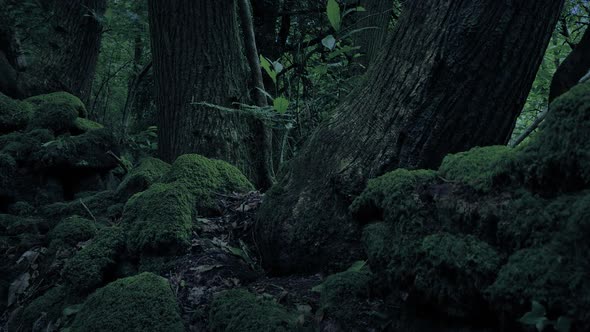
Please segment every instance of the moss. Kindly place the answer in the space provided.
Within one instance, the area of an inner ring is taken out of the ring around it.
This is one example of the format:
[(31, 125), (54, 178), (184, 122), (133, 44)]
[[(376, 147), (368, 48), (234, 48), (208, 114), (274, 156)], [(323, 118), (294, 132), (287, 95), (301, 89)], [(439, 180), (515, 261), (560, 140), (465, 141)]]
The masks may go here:
[(72, 132), (78, 134), (85, 133), (92, 130), (101, 129), (105, 127), (101, 124), (84, 118), (78, 118), (74, 121), (73, 125)]
[[(76, 215), (86, 218), (92, 218), (93, 215), (98, 220), (109, 220), (110, 214), (107, 210), (118, 203), (118, 201), (115, 191), (102, 191), (83, 198), (77, 199), (67, 202), (54, 203), (40, 208), (40, 214), (51, 220), (61, 220)], [(81, 203), (81, 202), (92, 212), (92, 217)]]
[(392, 222), (397, 222), (410, 218), (415, 219), (417, 215), (423, 212), (426, 214), (425, 205), (419, 196), (415, 194), (417, 188), (433, 183), (436, 178), (436, 172), (428, 170), (416, 170), (412, 171), (404, 169), (399, 169), (369, 181), (366, 188), (353, 202), (350, 208), (351, 211), (356, 218), (365, 221), (376, 219), (386, 220)]
[(59, 285), (48, 290), (42, 295), (33, 301), (24, 309), (21, 321), (23, 330), (27, 331), (32, 329), (34, 324), (42, 315), (46, 315), (45, 319), (47, 322), (54, 321), (61, 317), (63, 309), (66, 307), (70, 296), (66, 287)]
[(477, 147), (465, 152), (447, 155), (444, 159), (439, 169), (439, 173), (442, 177), (450, 180), (457, 181), (470, 186), (475, 189), (484, 192), (488, 192), (495, 186), (505, 184), (510, 177), (512, 161), (515, 157), (515, 153), (513, 149), (505, 146), (490, 146), (486, 147)]
[(13, 192), (14, 181), (17, 170), (17, 164), (13, 157), (9, 155), (4, 153), (0, 153), (0, 196), (12, 196)]
[(117, 280), (98, 290), (88, 297), (73, 323), (71, 327), (71, 332), (142, 332), (146, 331), (161, 332), (181, 332), (185, 330), (180, 316), (179, 309), (176, 299), (167, 280), (163, 278), (150, 273), (143, 273), (135, 276)]
[(214, 299), (211, 304), (209, 323), (209, 330), (214, 331), (290, 331), (295, 329), (295, 322), (296, 316), (290, 313), (282, 306), (268, 299), (262, 299), (244, 289), (236, 289), (219, 293)]
[(39, 129), (24, 133), (13, 133), (6, 135), (0, 137), (0, 151), (11, 155), (19, 162), (24, 164), (33, 163), (31, 157), (35, 152), (39, 151), (44, 143), (51, 141), (56, 137), (47, 129)]
[(233, 166), (223, 161), (213, 159), (209, 159), (197, 154), (189, 154), (178, 157), (172, 165), (171, 169), (163, 178), (163, 182), (168, 183), (176, 182), (176, 185), (181, 185), (188, 189), (195, 198), (197, 211), (203, 215), (209, 214), (218, 210), (215, 199), (217, 193), (243, 192), (253, 190), (253, 186), (241, 172)]
[(586, 82), (575, 87), (565, 94), (555, 100), (550, 107), (550, 112), (541, 126), (539, 134), (528, 144), (524, 147), (519, 155), (518, 162), (522, 169), (528, 184), (534, 188), (551, 192), (558, 190), (565, 191), (574, 191), (590, 185), (590, 82)]
[(56, 92), (52, 93), (41, 95), (31, 97), (25, 100), (27, 102), (37, 106), (41, 106), (45, 104), (60, 104), (69, 106), (74, 109), (79, 117), (83, 118), (87, 118), (87, 111), (85, 106), (83, 102), (77, 97), (69, 93), (65, 92)]
[(415, 290), (421, 294), (421, 301), (438, 307), (439, 310), (453, 316), (463, 316), (474, 311), (482, 311), (481, 306), (484, 302), (483, 295), (486, 288), (494, 281), (496, 272), (500, 267), (501, 257), (494, 248), (472, 236), (459, 236), (446, 233), (441, 233), (427, 236), (423, 239), (419, 251), (419, 257), (416, 263), (414, 272), (415, 276), (414, 284)]
[(117, 161), (106, 153), (109, 151), (118, 152), (118, 145), (112, 133), (106, 129), (97, 129), (78, 136), (64, 137), (60, 137), (53, 141), (46, 143), (42, 147), (33, 157), (36, 161), (37, 167), (42, 168), (47, 168), (58, 169), (62, 171), (70, 169), (87, 170), (110, 170), (118, 166)]
[(91, 243), (78, 252), (70, 259), (66, 263), (62, 272), (62, 276), (68, 285), (80, 293), (86, 293), (102, 285), (108, 273), (115, 267), (117, 260), (124, 249), (125, 239), (123, 231), (120, 227), (109, 227), (99, 231)]
[(167, 163), (158, 159), (150, 157), (142, 159), (138, 166), (132, 169), (123, 180), (117, 189), (117, 192), (120, 197), (126, 199), (134, 194), (145, 190), (154, 183), (160, 180), (161, 177), (169, 171), (171, 166)]
[(80, 242), (86, 241), (96, 236), (97, 230), (95, 222), (77, 216), (73, 216), (62, 221), (49, 233), (50, 244), (50, 248), (55, 249), (66, 246), (69, 247), (74, 247)]
[(193, 198), (186, 188), (175, 183), (169, 184), (158, 183), (153, 185), (147, 190), (131, 197), (125, 207), (123, 222), (128, 235), (127, 242), (128, 249), (134, 253), (155, 253), (164, 254), (178, 252), (188, 246), (192, 228)]
[(33, 110), (32, 111), (33, 106), (29, 103), (11, 99), (11, 98), (1, 93), (0, 94), (0, 134), (4, 134), (20, 130), (26, 128), (27, 125), (32, 116)]
[(57, 135), (65, 133), (69, 131), (69, 129), (73, 127), (75, 122), (78, 117), (75, 109), (71, 106), (64, 104), (59, 104), (47, 103), (40, 106), (35, 110), (27, 130), (42, 129), (48, 129)]
[(367, 271), (347, 271), (328, 276), (321, 286), (320, 309), (326, 317), (333, 319), (347, 329), (351, 329), (356, 325), (357, 317), (362, 314), (360, 309), (362, 301), (368, 298), (369, 294), (369, 287), (372, 277), (371, 273)]

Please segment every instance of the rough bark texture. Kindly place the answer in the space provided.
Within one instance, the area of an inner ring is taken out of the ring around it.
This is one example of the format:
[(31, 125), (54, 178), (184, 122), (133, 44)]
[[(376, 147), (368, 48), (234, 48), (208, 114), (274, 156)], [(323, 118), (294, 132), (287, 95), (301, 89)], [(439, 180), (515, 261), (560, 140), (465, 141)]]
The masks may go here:
[[(0, 92), (13, 98), (21, 98), (25, 95), (18, 81), (19, 77), (19, 72), (26, 68), (26, 61), (13, 21), (7, 11), (0, 11)], [(0, 0), (0, 8), (6, 8), (8, 2)]]
[(557, 70), (552, 79), (549, 97), (549, 102), (550, 104), (553, 100), (566, 92), (578, 83), (581, 78), (590, 70), (590, 28), (587, 28), (581, 40), (572, 51), (560, 65)]
[(356, 44), (360, 46), (360, 52), (364, 55), (358, 59), (363, 65), (367, 66), (374, 61), (379, 52), (383, 47), (386, 40), (388, 27), (392, 17), (393, 0), (365, 0), (360, 2), (360, 5), (365, 8), (366, 12), (361, 12), (358, 22), (355, 26), (356, 29), (367, 29), (352, 36), (356, 39)]
[(425, 0), (407, 2), (401, 18), (376, 62), (369, 70), (366, 85), (359, 88), (334, 116), (314, 133), (301, 153), (289, 166), (277, 185), (268, 194), (258, 215), (257, 238), (266, 266), (277, 272), (326, 269), (354, 259), (359, 252), (357, 244), (359, 226), (353, 223), (346, 211), (351, 199), (363, 189), (367, 180), (399, 167), (414, 168), (436, 168), (446, 154), (466, 150), (472, 147), (506, 143), (532, 84), (564, 1), (548, 0), (487, 0), (469, 1)]
[(179, 0), (162, 1), (149, 0), (149, 17), (152, 42), (153, 67), (156, 86), (156, 104), (158, 108), (159, 138), (159, 154), (165, 161), (173, 161), (177, 156), (188, 153), (198, 153), (207, 157), (225, 160), (239, 167), (253, 182), (262, 187), (269, 187), (271, 179), (265, 156), (267, 143), (264, 137), (253, 139), (254, 133), (260, 133), (259, 128), (265, 125), (251, 114), (251, 121), (243, 121), (245, 115), (239, 112), (225, 111), (198, 103), (206, 103), (231, 108), (234, 102), (248, 102), (248, 72), (238, 28), (235, 1), (231, 0), (212, 1), (200, 0), (189, 1)]
[(53, 33), (49, 43), (50, 49), (47, 57), (42, 64), (43, 92), (60, 91), (67, 91), (79, 97), (86, 102), (89, 98), (93, 81), (101, 43), (102, 26), (100, 19), (106, 8), (106, 0), (54, 0), (49, 3), (54, 14), (52, 23)]

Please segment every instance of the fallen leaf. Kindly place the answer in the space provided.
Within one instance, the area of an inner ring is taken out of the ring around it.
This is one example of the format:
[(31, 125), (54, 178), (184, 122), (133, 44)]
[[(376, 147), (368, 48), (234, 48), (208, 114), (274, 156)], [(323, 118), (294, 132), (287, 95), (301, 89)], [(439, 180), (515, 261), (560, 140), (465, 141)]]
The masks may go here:
[(17, 296), (21, 294), (29, 287), (30, 275), (28, 272), (22, 274), (15, 280), (10, 285), (9, 289), (8, 304), (7, 302), (8, 307), (15, 303)]

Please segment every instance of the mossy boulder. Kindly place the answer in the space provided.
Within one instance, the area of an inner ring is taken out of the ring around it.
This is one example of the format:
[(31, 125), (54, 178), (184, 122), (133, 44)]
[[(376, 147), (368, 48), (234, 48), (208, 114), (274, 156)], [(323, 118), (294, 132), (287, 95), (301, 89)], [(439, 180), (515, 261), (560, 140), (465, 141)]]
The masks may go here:
[(105, 127), (101, 124), (96, 122), (85, 118), (81, 118), (79, 117), (74, 121), (73, 125), (70, 129), (73, 134), (80, 134), (88, 132), (88, 131), (100, 129), (104, 128)]
[(31, 156), (42, 148), (42, 145), (55, 139), (55, 137), (52, 132), (47, 129), (38, 129), (23, 133), (13, 133), (6, 135), (0, 136), (0, 151), (10, 155), (23, 165), (30, 165), (34, 163), (32, 160)]
[(528, 185), (534, 189), (548, 192), (561, 191), (575, 191), (590, 185), (590, 82), (577, 85), (565, 94), (556, 99), (550, 106), (550, 112), (541, 126), (538, 135), (528, 144), (522, 148), (517, 161), (521, 167)]
[(15, 100), (1, 93), (0, 94), (0, 135), (24, 129), (27, 125), (32, 116), (34, 106), (27, 102)]
[(182, 186), (188, 189), (193, 196), (196, 203), (197, 212), (202, 215), (206, 215), (217, 212), (218, 208), (215, 202), (216, 194), (221, 194), (235, 192), (246, 192), (254, 189), (253, 185), (246, 178), (237, 168), (221, 160), (209, 159), (197, 154), (189, 154), (178, 157), (167, 174), (162, 178), (162, 182), (167, 183), (174, 183), (175, 186)]
[(77, 315), (71, 327), (71, 332), (142, 332), (146, 331), (161, 332), (181, 332), (185, 331), (176, 299), (167, 280), (151, 273), (143, 273), (138, 275), (117, 280), (98, 290), (90, 295)]
[(489, 146), (487, 147), (477, 147), (465, 152), (447, 155), (444, 159), (439, 169), (438, 173), (445, 179), (462, 183), (482, 192), (488, 192), (495, 186), (506, 184), (510, 178), (515, 157), (514, 149), (504, 146)]
[(66, 287), (62, 285), (58, 285), (48, 290), (42, 295), (34, 300), (28, 305), (25, 308), (22, 314), (22, 318), (20, 320), (23, 330), (30, 331), (37, 320), (42, 319), (45, 323), (54, 322), (61, 317), (63, 311), (72, 299)]
[[(107, 191), (96, 192), (88, 196), (75, 199), (71, 201), (54, 203), (46, 205), (40, 208), (40, 214), (51, 220), (62, 220), (75, 215), (81, 216), (85, 218), (90, 218), (94, 217), (100, 221), (108, 221), (110, 216), (109, 209), (118, 204), (119, 201), (115, 192), (107, 190)], [(92, 213), (92, 216), (88, 211), (89, 209)]]
[(171, 166), (167, 163), (157, 158), (148, 157), (141, 160), (139, 164), (129, 172), (117, 188), (117, 193), (122, 199), (127, 199), (134, 194), (145, 190), (154, 183), (160, 180), (163, 175), (170, 171)]
[(25, 100), (27, 102), (36, 106), (42, 106), (45, 104), (57, 104), (66, 105), (70, 107), (76, 111), (77, 116), (83, 118), (87, 118), (87, 111), (85, 106), (83, 102), (77, 97), (69, 93), (65, 92), (55, 92), (52, 93), (41, 95), (31, 97)]
[(62, 276), (65, 281), (67, 286), (70, 287), (80, 294), (87, 293), (101, 286), (112, 274), (117, 262), (124, 250), (125, 246), (125, 238), (123, 230), (120, 227), (114, 226), (112, 227), (104, 228), (100, 230), (90, 244), (87, 245), (66, 262), (62, 271)]
[(0, 201), (2, 197), (7, 197), (12, 196), (15, 176), (17, 172), (17, 164), (13, 157), (5, 153), (0, 153)]
[(345, 328), (350, 329), (356, 326), (358, 316), (363, 314), (361, 303), (367, 299), (369, 295), (370, 283), (372, 279), (372, 275), (368, 270), (362, 271), (349, 270), (329, 276), (319, 287), (321, 296), (320, 299), (320, 310), (326, 318), (332, 319)]
[(222, 292), (216, 295), (211, 304), (209, 319), (209, 330), (214, 331), (239, 331), (243, 332), (254, 331), (291, 331), (296, 329), (296, 320), (297, 316), (291, 313), (285, 308), (271, 300), (260, 298), (244, 289), (235, 289)]
[(418, 256), (413, 271), (404, 271), (414, 276), (413, 287), (416, 292), (420, 294), (420, 302), (435, 306), (442, 312), (446, 312), (449, 316), (462, 317), (471, 314), (481, 313), (485, 305), (483, 292), (494, 280), (497, 272), (501, 265), (502, 259), (499, 253), (490, 245), (470, 235), (461, 236), (444, 233), (425, 236), (418, 250)]
[(97, 171), (114, 169), (118, 165), (116, 160), (106, 153), (112, 150), (115, 154), (118, 150), (118, 145), (112, 133), (106, 129), (98, 129), (76, 136), (62, 136), (52, 141), (45, 143), (42, 147), (33, 157), (35, 159), (37, 167), (42, 168), (64, 171), (73, 169), (78, 170), (90, 170)]
[(168, 184), (156, 183), (145, 191), (132, 196), (126, 204), (123, 216), (123, 224), (127, 232), (127, 247), (133, 253), (150, 253), (167, 254), (179, 252), (188, 246), (192, 228), (193, 207), (194, 197), (182, 184), (172, 183)]
[(71, 106), (66, 104), (47, 103), (38, 107), (34, 112), (28, 127), (29, 130), (40, 129), (48, 129), (57, 135), (69, 132), (69, 129), (73, 127), (75, 122), (78, 117), (76, 110)]
[(95, 236), (97, 232), (96, 222), (77, 216), (73, 216), (63, 220), (49, 233), (50, 247), (55, 250), (64, 247), (75, 247), (78, 243), (89, 240)]

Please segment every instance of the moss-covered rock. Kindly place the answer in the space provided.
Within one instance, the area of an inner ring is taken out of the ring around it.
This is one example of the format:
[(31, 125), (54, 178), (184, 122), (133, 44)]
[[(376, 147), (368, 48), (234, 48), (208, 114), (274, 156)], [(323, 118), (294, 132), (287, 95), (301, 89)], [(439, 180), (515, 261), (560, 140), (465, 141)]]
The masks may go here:
[(13, 157), (5, 153), (0, 153), (0, 197), (9, 196), (13, 195), (13, 189), (15, 176), (17, 171), (17, 164)]
[(69, 129), (73, 127), (76, 120), (78, 118), (76, 110), (71, 105), (63, 104), (47, 103), (38, 107), (34, 112), (28, 127), (29, 130), (40, 129), (48, 129), (57, 135), (65, 133), (69, 131)]
[(71, 327), (71, 332), (142, 332), (146, 331), (161, 332), (181, 332), (185, 330), (180, 316), (178, 303), (167, 280), (163, 278), (150, 273), (143, 273), (136, 276), (120, 279), (109, 284), (90, 295), (77, 315)]
[(350, 209), (357, 219), (365, 221), (376, 220), (386, 220), (394, 223), (409, 219), (415, 219), (420, 215), (426, 216), (428, 212), (425, 204), (416, 191), (419, 187), (423, 187), (432, 183), (436, 178), (436, 172), (428, 170), (418, 170), (412, 171), (404, 169), (399, 169), (369, 181), (366, 188), (353, 202)]
[(236, 289), (219, 293), (214, 299), (211, 305), (209, 323), (209, 329), (212, 331), (239, 331), (243, 332), (252, 331), (290, 331), (295, 329), (295, 324), (296, 316), (292, 314), (282, 306), (268, 299), (259, 298), (255, 295), (244, 289)]
[(515, 157), (515, 153), (513, 149), (505, 146), (490, 146), (486, 147), (476, 147), (469, 151), (446, 156), (443, 161), (439, 169), (439, 174), (444, 178), (448, 180), (457, 181), (470, 186), (477, 190), (484, 192), (488, 192), (495, 186), (507, 183), (510, 177), (512, 163)]
[(44, 316), (44, 321), (47, 322), (55, 321), (61, 317), (63, 309), (66, 307), (70, 299), (70, 295), (67, 290), (67, 288), (61, 285), (58, 285), (48, 290), (42, 295), (31, 302), (24, 310), (20, 322), (24, 331), (30, 331), (37, 320)]
[(132, 196), (126, 204), (123, 219), (123, 224), (127, 232), (127, 248), (134, 253), (148, 253), (168, 254), (180, 251), (188, 246), (192, 228), (193, 204), (193, 197), (186, 188), (175, 183), (169, 184), (158, 183), (153, 185), (147, 190)]
[(0, 94), (0, 135), (8, 133), (26, 128), (27, 125), (32, 116), (34, 106), (29, 103), (15, 100), (1, 93)]
[(125, 248), (125, 238), (123, 230), (119, 227), (108, 227), (99, 231), (91, 243), (78, 252), (66, 262), (62, 272), (62, 276), (69, 287), (71, 287), (79, 293), (86, 293), (91, 291), (102, 285), (107, 277), (115, 267), (117, 260)]
[(574, 191), (590, 185), (590, 82), (586, 82), (573, 88), (567, 93), (556, 99), (550, 106), (550, 112), (541, 126), (539, 133), (530, 143), (523, 147), (518, 159), (518, 163), (521, 167), (527, 182), (534, 189), (551, 192), (557, 190)]
[(80, 242), (86, 241), (92, 238), (96, 235), (97, 231), (96, 223), (90, 220), (76, 216), (72, 216), (60, 222), (49, 234), (50, 244), (50, 248), (55, 249), (63, 247), (74, 247)]
[(101, 129), (105, 127), (101, 124), (84, 118), (78, 118), (74, 121), (72, 129), (71, 127), (71, 129), (72, 133), (77, 134), (85, 133), (92, 130)]
[(154, 183), (160, 180), (161, 177), (169, 171), (171, 166), (167, 163), (159, 159), (148, 157), (141, 160), (138, 166), (132, 169), (126, 176), (118, 187), (117, 190), (117, 194), (122, 198), (127, 199), (134, 194), (145, 190)]
[(209, 159), (197, 154), (188, 154), (178, 157), (173, 164), (169, 172), (163, 177), (162, 181), (166, 183), (175, 183), (176, 186), (183, 186), (188, 189), (194, 197), (198, 214), (205, 215), (218, 211), (215, 201), (216, 194), (220, 193), (243, 192), (253, 190), (253, 186), (241, 172), (233, 166), (221, 160)]
[(356, 326), (357, 317), (362, 314), (361, 306), (361, 302), (367, 299), (369, 295), (369, 285), (372, 279), (372, 274), (368, 271), (354, 271), (350, 270), (329, 276), (320, 286), (320, 309), (325, 317), (332, 319), (347, 329), (351, 329)]
[(78, 136), (63, 136), (56, 139), (43, 145), (41, 149), (33, 155), (38, 167), (63, 170), (75, 169), (80, 170), (109, 170), (117, 167), (117, 161), (106, 153), (109, 151), (118, 152), (118, 145), (112, 133), (105, 129), (97, 129)]
[[(109, 210), (112, 207), (118, 204), (118, 199), (115, 192), (107, 190), (95, 193), (86, 197), (81, 198), (66, 202), (60, 202), (47, 205), (40, 208), (40, 214), (51, 220), (62, 220), (75, 215), (81, 216), (85, 218), (90, 218), (94, 217), (98, 220), (109, 220), (110, 215)], [(92, 215), (89, 214), (88, 210), (92, 211)]]
[(6, 135), (0, 136), (0, 151), (9, 154), (19, 162), (26, 165), (33, 163), (31, 157), (33, 154), (41, 149), (43, 144), (54, 140), (54, 135), (47, 129), (39, 129), (24, 133), (13, 133)]
[(77, 97), (69, 93), (65, 92), (56, 92), (52, 93), (41, 95), (31, 97), (25, 100), (27, 102), (37, 106), (41, 106), (45, 104), (57, 104), (66, 105), (74, 109), (79, 117), (83, 118), (87, 118), (87, 111), (85, 106), (83, 102)]
[(415, 277), (413, 285), (416, 291), (420, 293), (421, 301), (437, 307), (441, 311), (456, 317), (461, 317), (473, 312), (483, 312), (483, 292), (493, 281), (502, 261), (500, 256), (494, 248), (472, 236), (459, 236), (446, 233), (441, 233), (427, 236), (423, 239), (419, 251), (419, 257), (417, 261), (413, 273)]

